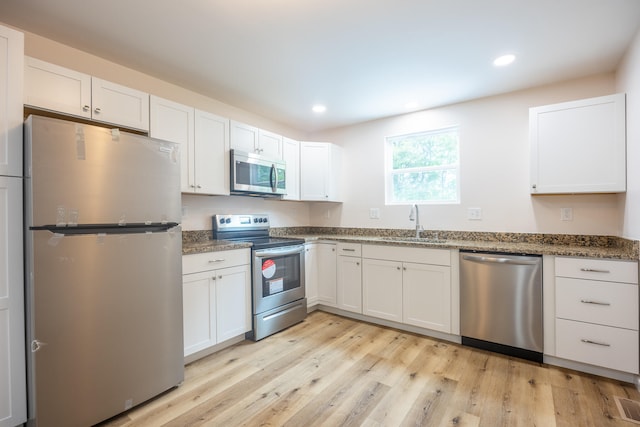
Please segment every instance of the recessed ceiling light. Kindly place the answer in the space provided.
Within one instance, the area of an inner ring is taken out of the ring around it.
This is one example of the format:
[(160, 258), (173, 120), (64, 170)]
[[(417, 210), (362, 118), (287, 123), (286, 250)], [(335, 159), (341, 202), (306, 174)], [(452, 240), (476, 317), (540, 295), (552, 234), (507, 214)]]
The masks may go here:
[(493, 61), (493, 65), (499, 67), (508, 65), (514, 62), (515, 60), (515, 55), (511, 54), (506, 54), (508, 55), (504, 55), (497, 58)]
[(316, 113), (324, 113), (326, 110), (326, 106), (318, 104), (319, 105), (315, 105), (312, 107), (312, 111)]

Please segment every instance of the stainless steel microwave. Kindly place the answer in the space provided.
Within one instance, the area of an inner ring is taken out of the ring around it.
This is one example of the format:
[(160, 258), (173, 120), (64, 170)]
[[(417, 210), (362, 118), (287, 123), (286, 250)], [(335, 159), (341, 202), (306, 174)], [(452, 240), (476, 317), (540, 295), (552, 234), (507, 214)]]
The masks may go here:
[(286, 195), (285, 178), (285, 162), (280, 159), (273, 159), (260, 155), (231, 149), (230, 152), (230, 193), (236, 195), (243, 195), (263, 197), (271, 197)]

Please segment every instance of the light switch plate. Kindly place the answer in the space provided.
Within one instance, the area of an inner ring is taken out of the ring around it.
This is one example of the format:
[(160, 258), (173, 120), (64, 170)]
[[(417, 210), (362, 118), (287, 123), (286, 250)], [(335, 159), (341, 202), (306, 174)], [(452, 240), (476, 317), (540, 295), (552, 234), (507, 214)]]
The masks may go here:
[(560, 211), (560, 219), (563, 221), (572, 221), (573, 219), (573, 213), (572, 208), (561, 208)]
[(380, 217), (380, 212), (379, 208), (370, 208), (369, 213), (369, 218), (372, 219), (379, 219)]

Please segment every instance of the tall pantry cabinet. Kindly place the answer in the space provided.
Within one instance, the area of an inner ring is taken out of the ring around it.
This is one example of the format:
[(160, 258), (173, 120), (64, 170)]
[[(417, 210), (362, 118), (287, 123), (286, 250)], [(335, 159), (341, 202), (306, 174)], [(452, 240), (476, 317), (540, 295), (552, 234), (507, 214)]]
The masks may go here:
[(25, 334), (24, 311), (23, 239), (22, 180), (23, 171), (22, 148), (23, 74), (24, 40), (23, 34), (0, 25), (0, 234), (0, 427), (12, 427), (26, 422)]

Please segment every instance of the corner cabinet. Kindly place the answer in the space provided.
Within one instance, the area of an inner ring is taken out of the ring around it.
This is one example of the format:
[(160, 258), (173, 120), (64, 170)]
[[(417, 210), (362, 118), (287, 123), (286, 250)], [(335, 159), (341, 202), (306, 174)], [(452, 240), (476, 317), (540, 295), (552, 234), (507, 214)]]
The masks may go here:
[(529, 114), (530, 138), (530, 194), (595, 193), (613, 193), (626, 191), (626, 144), (625, 93), (532, 108)]
[(250, 248), (183, 256), (183, 301), (184, 353), (185, 357), (203, 351), (227, 340), (243, 334), (251, 330), (251, 294)]
[(340, 186), (342, 179), (342, 148), (334, 144), (322, 142), (300, 142), (300, 200), (307, 201), (325, 201), (340, 202), (342, 197)]
[(2, 103), (0, 118), (0, 427), (11, 427), (25, 423), (27, 419), (26, 390), (25, 332), (23, 242), (22, 178), (23, 162), (22, 155), (23, 145), (22, 136), (23, 110), (22, 106), (24, 41), (23, 34), (15, 30), (0, 26), (0, 99)]
[(24, 74), (24, 104), (28, 106), (106, 123), (144, 131), (149, 131), (149, 95), (143, 92), (30, 57), (25, 57)]
[(150, 99), (150, 136), (181, 144), (181, 192), (186, 193), (213, 195), (229, 195), (229, 120), (225, 118), (184, 105), (152, 95)]

